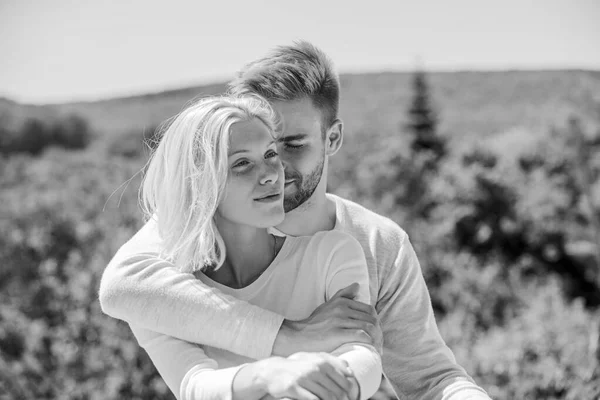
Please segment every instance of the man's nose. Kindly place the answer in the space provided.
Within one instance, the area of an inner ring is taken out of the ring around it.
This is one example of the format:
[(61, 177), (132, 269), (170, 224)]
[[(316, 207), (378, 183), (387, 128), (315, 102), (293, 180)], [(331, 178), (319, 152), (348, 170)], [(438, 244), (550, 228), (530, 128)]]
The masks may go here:
[(283, 142), (279, 142), (277, 145), (277, 149), (279, 154), (279, 158), (284, 167), (284, 169), (287, 168), (288, 161), (287, 159), (289, 154), (288, 153)]
[(280, 153), (280, 154), (279, 158), (284, 170), (284, 171), (288, 169), (290, 164), (289, 163), (284, 156)]

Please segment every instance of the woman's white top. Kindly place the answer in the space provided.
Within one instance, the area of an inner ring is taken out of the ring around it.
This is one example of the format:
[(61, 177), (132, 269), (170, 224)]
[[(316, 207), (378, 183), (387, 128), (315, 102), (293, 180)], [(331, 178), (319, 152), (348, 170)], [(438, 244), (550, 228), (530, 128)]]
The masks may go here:
[[(241, 289), (233, 289), (214, 281), (199, 271), (195, 276), (208, 286), (219, 290), (227, 296), (232, 296), (281, 315), (290, 320), (298, 320), (306, 318), (320, 305), (329, 299), (339, 290), (355, 282), (360, 286), (357, 300), (370, 305), (369, 277), (364, 253), (359, 242), (347, 233), (334, 230), (318, 233), (312, 236), (288, 237), (271, 265), (251, 284)], [(193, 344), (179, 339), (161, 334), (130, 324), (131, 328), (141, 346), (146, 350), (157, 369), (171, 390), (180, 399), (231, 399), (233, 378), (242, 365), (256, 360), (220, 349)], [(361, 399), (367, 399), (377, 391), (382, 376), (381, 357), (373, 347), (360, 344), (351, 343), (338, 348), (333, 354), (348, 362), (359, 383)], [(248, 347), (257, 342), (256, 338), (247, 338)], [(165, 304), (165, 308), (178, 306)]]

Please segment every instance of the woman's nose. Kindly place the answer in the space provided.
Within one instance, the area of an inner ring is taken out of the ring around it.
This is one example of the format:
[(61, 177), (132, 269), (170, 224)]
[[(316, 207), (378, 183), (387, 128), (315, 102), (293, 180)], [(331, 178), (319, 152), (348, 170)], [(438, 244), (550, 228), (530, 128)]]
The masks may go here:
[(261, 170), (260, 183), (262, 185), (269, 183), (274, 183), (278, 181), (279, 177), (279, 173), (278, 168), (281, 168), (280, 164), (276, 165), (269, 163), (264, 163), (262, 172)]

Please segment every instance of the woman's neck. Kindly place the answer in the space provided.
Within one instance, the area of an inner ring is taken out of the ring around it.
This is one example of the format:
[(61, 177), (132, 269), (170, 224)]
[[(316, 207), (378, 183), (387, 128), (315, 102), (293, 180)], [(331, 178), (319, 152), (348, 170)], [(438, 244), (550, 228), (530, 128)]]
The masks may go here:
[(211, 275), (211, 279), (233, 288), (242, 288), (250, 284), (264, 272), (274, 259), (277, 249), (273, 236), (268, 233), (267, 229), (238, 224), (215, 216), (215, 222), (226, 246), (226, 257), (223, 266)]

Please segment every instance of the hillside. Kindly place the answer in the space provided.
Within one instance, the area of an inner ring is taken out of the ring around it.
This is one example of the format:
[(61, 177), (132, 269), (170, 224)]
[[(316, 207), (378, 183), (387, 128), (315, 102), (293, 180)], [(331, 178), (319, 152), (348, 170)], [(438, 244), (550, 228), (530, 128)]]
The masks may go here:
[[(576, 110), (586, 119), (597, 117), (600, 100), (600, 71), (508, 71), (504, 72), (463, 72), (431, 73), (429, 77), (434, 99), (440, 112), (441, 131), (453, 138), (475, 135), (487, 135), (519, 127), (538, 130), (554, 123), (562, 123), (565, 117)], [(25, 115), (44, 116), (67, 113), (77, 113), (88, 119), (94, 128), (104, 134), (116, 134), (155, 125), (178, 112), (189, 101), (195, 97), (223, 92), (226, 84), (222, 83), (188, 88), (138, 96), (97, 101), (43, 106), (24, 106), (4, 100), (0, 103), (0, 111), (7, 110), (21, 117)], [(347, 135), (365, 134), (385, 137), (397, 133), (411, 94), (411, 73), (346, 74), (341, 76), (342, 93), (341, 112)]]

